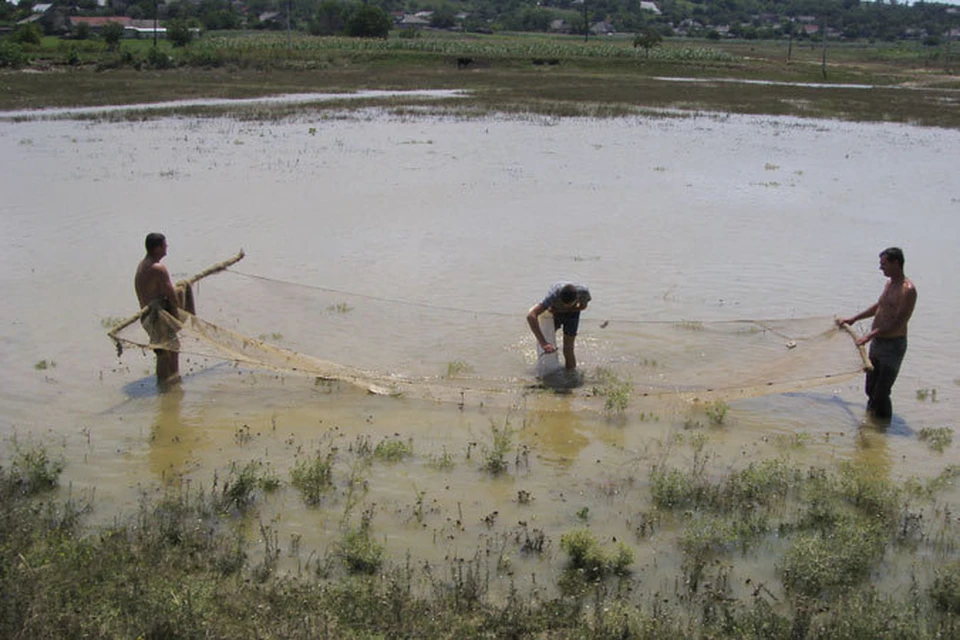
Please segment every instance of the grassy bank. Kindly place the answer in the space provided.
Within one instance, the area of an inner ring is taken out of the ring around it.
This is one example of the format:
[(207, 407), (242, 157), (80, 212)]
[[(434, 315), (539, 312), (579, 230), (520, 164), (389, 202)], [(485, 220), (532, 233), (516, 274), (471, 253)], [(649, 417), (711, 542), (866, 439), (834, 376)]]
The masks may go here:
[(489, 111), (545, 113), (555, 115), (618, 115), (646, 109), (670, 109), (902, 122), (945, 127), (960, 127), (960, 79), (947, 73), (937, 53), (919, 48), (852, 45), (829, 48), (825, 78), (820, 49), (796, 46), (788, 52), (787, 42), (720, 43), (672, 40), (649, 52), (634, 47), (628, 38), (595, 39), (585, 43), (578, 38), (523, 35), (431, 35), (410, 39), (366, 40), (261, 34), (209, 35), (181, 49), (162, 41), (157, 51), (146, 41), (124, 42), (118, 52), (108, 52), (102, 43), (47, 40), (28, 52), (32, 67), (0, 74), (0, 109), (121, 104), (189, 98), (239, 98), (285, 93), (370, 90), (463, 89), (470, 92), (470, 103)]
[[(763, 460), (716, 474), (702, 437), (691, 437), (689, 464), (649, 468), (649, 496), (631, 517), (632, 538), (616, 541), (596, 539), (584, 514), (584, 523), (558, 534), (531, 529), (512, 535), (514, 552), (551, 562), (544, 549), (559, 548), (557, 583), (515, 587), (505, 557), (480, 548), (432, 566), (413, 557), (387, 557), (372, 506), (363, 502), (364, 469), (375, 464), (401, 464), (413, 455), (413, 444), (394, 439), (375, 444), (360, 436), (348, 451), (332, 447), (301, 457), (285, 479), (256, 461), (236, 465), (206, 490), (179, 485), (142, 500), (139, 511), (104, 527), (84, 526), (85, 517), (96, 505), (56, 491), (63, 463), (37, 443), (19, 443), (0, 475), (0, 636), (12, 638), (86, 637), (281, 638), (355, 637), (518, 638), (943, 638), (960, 633), (960, 535), (955, 517), (936, 497), (960, 472), (949, 466), (931, 480), (896, 483), (851, 464), (806, 469), (783, 458)], [(263, 505), (282, 490), (296, 491), (308, 505), (339, 499), (356, 517), (344, 518), (340, 539), (325, 550), (291, 548), (287, 553), (299, 557), (296, 571), (278, 570), (282, 550), (276, 532), (256, 515)], [(668, 541), (682, 557), (675, 575), (644, 576), (634, 565), (634, 550)], [(480, 457), (485, 474), (512, 474), (509, 433), (504, 431)], [(777, 580), (754, 581), (749, 568), (762, 550), (773, 547)], [(888, 581), (902, 557), (911, 558), (907, 569)]]

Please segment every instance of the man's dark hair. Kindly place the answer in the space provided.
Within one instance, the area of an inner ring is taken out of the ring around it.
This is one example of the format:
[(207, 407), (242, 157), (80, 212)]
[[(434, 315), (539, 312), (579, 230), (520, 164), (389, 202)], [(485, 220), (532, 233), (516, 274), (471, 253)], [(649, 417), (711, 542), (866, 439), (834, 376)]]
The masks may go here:
[(567, 284), (561, 289), (560, 294), (560, 299), (562, 303), (567, 304), (571, 304), (576, 301), (577, 297), (577, 291), (576, 287), (572, 284)]
[(884, 250), (880, 253), (880, 257), (886, 257), (889, 261), (898, 262), (901, 268), (904, 266), (904, 258), (903, 251), (897, 247), (891, 247)]
[(148, 233), (145, 240), (145, 247), (147, 252), (150, 252), (154, 248), (162, 246), (165, 241), (165, 236), (161, 233), (152, 232), (154, 233)]

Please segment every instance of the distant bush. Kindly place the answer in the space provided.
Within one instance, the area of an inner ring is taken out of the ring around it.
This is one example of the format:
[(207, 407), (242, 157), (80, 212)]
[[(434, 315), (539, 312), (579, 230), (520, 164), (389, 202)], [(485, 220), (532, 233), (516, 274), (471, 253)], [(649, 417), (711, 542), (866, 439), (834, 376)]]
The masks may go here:
[(348, 36), (366, 38), (378, 38), (387, 39), (392, 25), (392, 21), (388, 13), (381, 8), (361, 3), (352, 13), (347, 20), (345, 27), (345, 31)]
[(185, 47), (193, 40), (193, 34), (187, 22), (183, 20), (172, 20), (168, 25), (168, 38), (174, 47)]
[(172, 57), (157, 47), (153, 47), (149, 51), (146, 57), (146, 62), (151, 68), (158, 69), (169, 69), (176, 66)]
[(0, 68), (8, 67), (9, 68), (17, 68), (23, 66), (28, 63), (28, 58), (22, 47), (18, 44), (9, 40), (0, 40)]
[(35, 24), (25, 24), (17, 27), (9, 37), (12, 42), (20, 44), (39, 45), (41, 44), (42, 33), (39, 27)]
[(116, 51), (119, 47), (119, 43), (123, 36), (124, 28), (120, 23), (111, 21), (106, 23), (101, 30), (101, 35), (109, 51)]
[(92, 31), (90, 25), (84, 21), (75, 25), (72, 32), (73, 39), (78, 40), (88, 40), (92, 35)]

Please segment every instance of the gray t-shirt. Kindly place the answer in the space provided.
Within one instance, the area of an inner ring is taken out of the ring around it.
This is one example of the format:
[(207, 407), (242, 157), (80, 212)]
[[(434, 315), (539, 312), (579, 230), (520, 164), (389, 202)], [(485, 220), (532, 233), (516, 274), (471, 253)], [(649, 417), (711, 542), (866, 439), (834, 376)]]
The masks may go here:
[[(547, 310), (553, 310), (555, 305), (560, 306), (561, 304), (560, 294), (562, 289), (570, 283), (566, 282), (560, 282), (551, 286), (541, 304), (542, 307)], [(591, 296), (586, 286), (574, 284), (577, 292), (577, 301), (582, 304), (591, 302)]]

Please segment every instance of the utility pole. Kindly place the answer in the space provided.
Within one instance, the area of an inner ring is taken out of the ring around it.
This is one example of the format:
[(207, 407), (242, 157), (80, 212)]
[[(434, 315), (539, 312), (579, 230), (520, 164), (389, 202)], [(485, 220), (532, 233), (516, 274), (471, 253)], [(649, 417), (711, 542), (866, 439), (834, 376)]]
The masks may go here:
[(827, 48), (826, 36), (827, 22), (824, 16), (822, 23), (821, 35), (822, 41), (822, 75), (823, 79), (827, 78), (826, 56)]
[(287, 45), (288, 53), (291, 49), (291, 0), (287, 0)]
[(153, 39), (153, 45), (156, 49), (158, 42), (158, 14), (159, 0), (154, 0), (154, 16)]
[(587, 0), (583, 0), (583, 8), (584, 30), (584, 41), (587, 42), (589, 33), (588, 11)]

